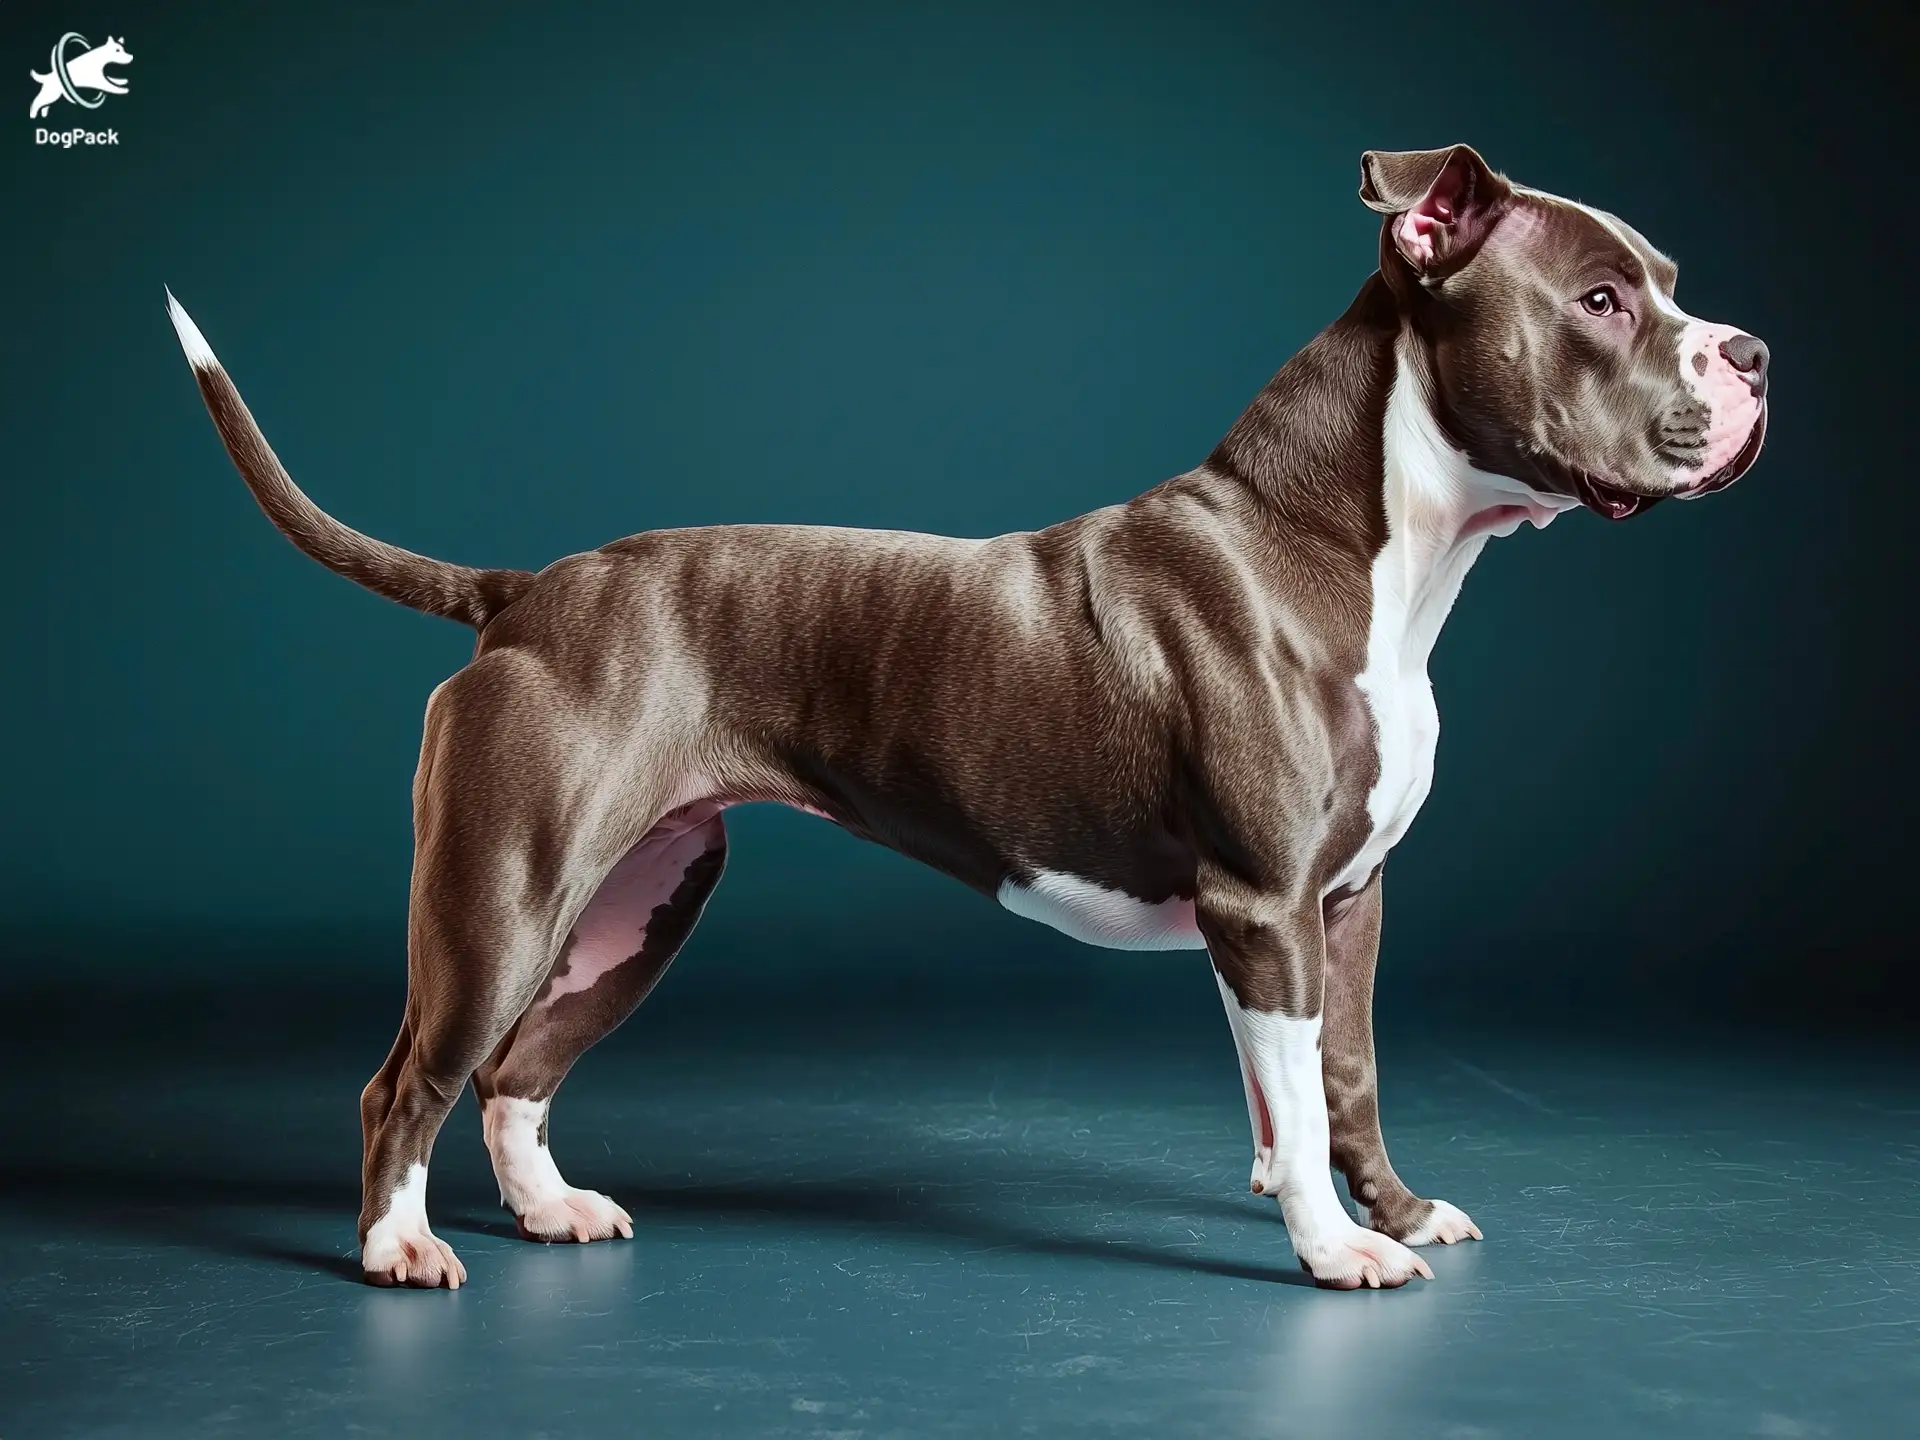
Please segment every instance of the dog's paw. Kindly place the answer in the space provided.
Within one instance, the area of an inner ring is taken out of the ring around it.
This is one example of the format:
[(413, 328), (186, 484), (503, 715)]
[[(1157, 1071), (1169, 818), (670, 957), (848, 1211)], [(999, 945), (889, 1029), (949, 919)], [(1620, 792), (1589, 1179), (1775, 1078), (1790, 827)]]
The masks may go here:
[(1440, 1200), (1428, 1201), (1428, 1214), (1416, 1224), (1410, 1233), (1400, 1237), (1403, 1244), (1410, 1246), (1423, 1246), (1433, 1244), (1453, 1244), (1467, 1239), (1482, 1240), (1482, 1233), (1468, 1215), (1450, 1203)]
[(547, 1243), (582, 1243), (619, 1237), (632, 1239), (633, 1229), (630, 1215), (607, 1196), (590, 1190), (570, 1189), (564, 1193), (535, 1205), (515, 1217), (522, 1238)]
[(1332, 1230), (1304, 1246), (1296, 1240), (1296, 1250), (1302, 1265), (1320, 1287), (1347, 1290), (1362, 1288), (1398, 1288), (1415, 1276), (1432, 1280), (1432, 1272), (1424, 1260), (1394, 1239), (1349, 1222), (1345, 1228)]
[(450, 1247), (422, 1225), (406, 1232), (371, 1233), (362, 1253), (363, 1275), (368, 1284), (385, 1287), (441, 1288), (457, 1289), (467, 1278), (464, 1266)]

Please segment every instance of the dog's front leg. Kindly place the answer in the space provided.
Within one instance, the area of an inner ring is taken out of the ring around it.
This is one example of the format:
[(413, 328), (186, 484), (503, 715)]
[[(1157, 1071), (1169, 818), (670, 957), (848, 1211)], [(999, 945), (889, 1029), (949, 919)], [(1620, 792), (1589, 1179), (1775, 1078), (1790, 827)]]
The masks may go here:
[(1369, 1227), (1412, 1246), (1482, 1238), (1480, 1230), (1465, 1213), (1447, 1202), (1421, 1199), (1403, 1183), (1390, 1162), (1380, 1126), (1377, 1071), (1372, 1020), (1372, 1002), (1382, 917), (1382, 876), (1378, 869), (1362, 889), (1333, 903), (1326, 916), (1326, 981), (1322, 1047), (1333, 1165), (1344, 1174), (1350, 1194), (1365, 1211)]
[(1266, 1113), (1265, 1135), (1256, 1122), (1255, 1145), (1266, 1139), (1270, 1154), (1266, 1192), (1277, 1197), (1298, 1258), (1318, 1283), (1329, 1288), (1396, 1287), (1417, 1275), (1432, 1278), (1424, 1261), (1396, 1240), (1356, 1224), (1336, 1195), (1329, 1170), (1330, 1135), (1321, 1056), (1326, 937), (1317, 896), (1257, 890), (1230, 876), (1203, 873), (1196, 908), (1239, 1049)]

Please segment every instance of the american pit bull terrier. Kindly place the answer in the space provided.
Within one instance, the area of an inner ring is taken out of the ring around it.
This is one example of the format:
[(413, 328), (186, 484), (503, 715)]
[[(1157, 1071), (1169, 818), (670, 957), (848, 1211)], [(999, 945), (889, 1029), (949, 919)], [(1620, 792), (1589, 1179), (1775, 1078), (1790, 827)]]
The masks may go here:
[[(1360, 199), (1383, 216), (1378, 267), (1347, 311), (1280, 370), (1203, 464), (1130, 500), (1037, 531), (977, 539), (801, 526), (735, 526), (643, 533), (529, 572), (455, 566), (369, 539), (322, 513), (289, 479), (198, 329), (169, 294), (170, 315), (226, 449), (268, 517), (308, 556), (384, 596), (477, 628), (475, 658), (429, 697), (416, 785), (408, 1002), (393, 1051), (363, 1093), (362, 1268), (374, 1284), (458, 1287), (465, 1268), (427, 1224), (427, 1161), (460, 1088), (473, 1083), (502, 1197), (528, 1239), (588, 1241), (633, 1233), (618, 1204), (564, 1180), (547, 1145), (551, 1100), (573, 1062), (641, 1003), (695, 925), (723, 870), (726, 806), (781, 801), (928, 863), (1022, 914), (1098, 946), (1209, 952), (1240, 1060), (1253, 1141), (1252, 1190), (1277, 1197), (1300, 1262), (1323, 1286), (1394, 1286), (1432, 1273), (1411, 1247), (1480, 1237), (1461, 1209), (1414, 1195), (1391, 1168), (1379, 1125), (1370, 1011), (1385, 860), (1428, 794), (1438, 727), (1426, 661), (1463, 578), (1487, 539), (1582, 505), (1614, 521), (1728, 486), (1753, 464), (1765, 433), (1767, 347), (1733, 327), (1693, 319), (1674, 302), (1675, 265), (1614, 216), (1511, 183), (1462, 146), (1363, 156)], [(1342, 1171), (1365, 1225), (1335, 1195), (1328, 1163)]]

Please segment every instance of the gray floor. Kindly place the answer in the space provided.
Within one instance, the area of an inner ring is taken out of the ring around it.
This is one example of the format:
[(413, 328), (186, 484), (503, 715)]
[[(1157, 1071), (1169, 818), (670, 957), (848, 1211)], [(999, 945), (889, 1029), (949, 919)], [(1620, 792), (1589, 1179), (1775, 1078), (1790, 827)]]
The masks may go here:
[(0, 1435), (746, 1435), (842, 1437), (1001, 1435), (1853, 1436), (1914, 1434), (1920, 1390), (1920, 1076), (1876, 1054), (1755, 1043), (1738, 1051), (1649, 1042), (1522, 1043), (1497, 1035), (1390, 1037), (1385, 1055), (1390, 1137), (1407, 1178), (1473, 1213), (1486, 1243), (1429, 1252), (1437, 1279), (1396, 1293), (1324, 1294), (1302, 1283), (1273, 1205), (1246, 1195), (1244, 1115), (1225, 1029), (1140, 1018), (999, 1027), (912, 1009), (819, 1019), (771, 1013), (724, 1026), (652, 1008), (576, 1073), (553, 1123), (555, 1152), (575, 1182), (607, 1188), (636, 1215), (636, 1240), (574, 1249), (521, 1243), (493, 1201), (471, 1102), (463, 1102), (436, 1155), (431, 1209), (472, 1274), (459, 1294), (374, 1292), (353, 1280), (358, 1089), (382, 1053), (389, 1018), (328, 1018), (299, 1000), (200, 1029), (166, 1051), (134, 1040), (150, 1013), (103, 1038), (80, 1027), (45, 1032), (35, 1073), (51, 1102), (0, 1106)]

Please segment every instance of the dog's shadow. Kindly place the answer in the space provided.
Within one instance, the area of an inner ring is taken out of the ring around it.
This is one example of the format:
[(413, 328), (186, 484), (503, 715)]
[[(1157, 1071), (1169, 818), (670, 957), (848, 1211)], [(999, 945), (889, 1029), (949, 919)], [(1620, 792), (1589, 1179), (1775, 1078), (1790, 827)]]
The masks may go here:
[(359, 1201), (352, 1187), (295, 1177), (206, 1172), (182, 1166), (171, 1157), (111, 1164), (60, 1159), (37, 1163), (17, 1156), (0, 1168), (0, 1214), (43, 1220), (48, 1231), (78, 1227), (128, 1237), (157, 1246), (183, 1246), (244, 1261), (260, 1261), (360, 1279), (360, 1267), (352, 1252), (332, 1252), (259, 1232), (285, 1230), (287, 1217), (298, 1212), (357, 1214)]
[[(1077, 1233), (1057, 1222), (1041, 1225), (1023, 1220), (994, 1197), (1033, 1186), (1084, 1188), (1114, 1195), (1114, 1176), (1077, 1174), (1067, 1163), (1010, 1175), (1002, 1169), (959, 1187), (904, 1173), (767, 1182), (669, 1183), (635, 1176), (607, 1187), (635, 1217), (637, 1235), (644, 1241), (651, 1216), (662, 1226), (721, 1218), (742, 1225), (761, 1223), (926, 1237), (976, 1250), (998, 1250), (1144, 1266), (1260, 1282), (1312, 1286), (1312, 1279), (1294, 1266), (1237, 1261), (1139, 1239)], [(190, 1166), (173, 1156), (108, 1164), (59, 1158), (36, 1164), (18, 1155), (0, 1168), (0, 1211), (62, 1227), (81, 1226), (160, 1246), (184, 1246), (229, 1257), (360, 1279), (358, 1262), (351, 1250), (333, 1252), (284, 1238), (289, 1219), (298, 1212), (352, 1216), (360, 1198), (348, 1183), (284, 1174), (250, 1174)], [(485, 1186), (459, 1173), (448, 1177), (435, 1201), (435, 1227), (443, 1233), (518, 1238)], [(1259, 1231), (1258, 1248), (1291, 1258), (1289, 1242), (1277, 1219), (1251, 1203), (1121, 1194), (1112, 1202), (1130, 1210), (1151, 1209), (1192, 1217), (1204, 1212)]]
[[(850, 1227), (863, 1232), (928, 1237), (978, 1250), (1011, 1250), (1028, 1254), (1117, 1262), (1262, 1282), (1313, 1286), (1313, 1279), (1298, 1268), (1234, 1261), (1136, 1239), (1096, 1237), (1023, 1222), (993, 1205), (992, 1191), (1017, 1189), (1019, 1181), (1004, 1174), (968, 1187), (963, 1197), (953, 1198), (950, 1185), (930, 1186), (921, 1176), (861, 1174), (858, 1178), (780, 1182), (750, 1181), (692, 1185), (633, 1179), (610, 1187), (615, 1198), (634, 1215), (636, 1234), (645, 1235), (648, 1216), (661, 1222), (729, 1220), (745, 1224), (768, 1222), (791, 1227)], [(1262, 1248), (1277, 1244), (1290, 1257), (1290, 1243), (1276, 1216), (1251, 1206), (1187, 1200), (1176, 1208), (1189, 1216), (1203, 1209), (1267, 1232), (1258, 1238)], [(507, 1220), (468, 1218), (449, 1221), (441, 1229), (498, 1236), (515, 1236), (515, 1227)], [(1053, 1172), (1023, 1177), (1028, 1181), (1057, 1182), (1067, 1176)], [(1127, 1208), (1154, 1206), (1158, 1203), (1139, 1196)]]

